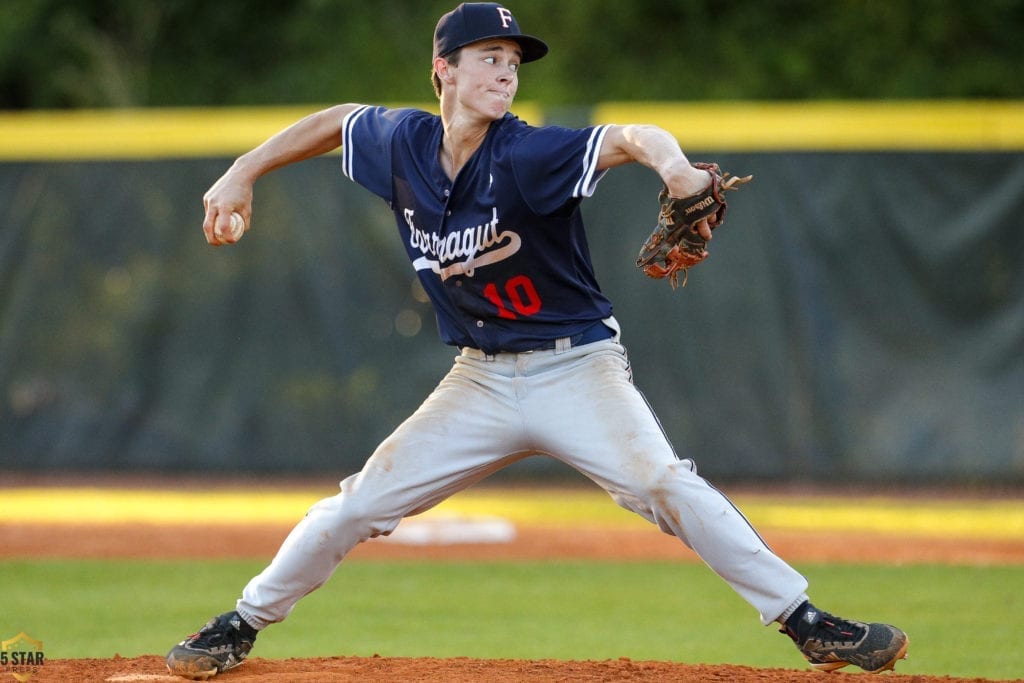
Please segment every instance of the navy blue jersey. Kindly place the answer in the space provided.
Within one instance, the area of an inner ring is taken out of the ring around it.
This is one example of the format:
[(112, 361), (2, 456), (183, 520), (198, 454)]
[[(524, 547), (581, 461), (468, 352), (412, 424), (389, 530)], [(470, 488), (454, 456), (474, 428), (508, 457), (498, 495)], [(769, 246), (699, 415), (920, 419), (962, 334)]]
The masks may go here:
[(596, 283), (579, 207), (582, 198), (591, 196), (602, 174), (596, 168), (605, 126), (576, 129), (530, 126), (510, 114), (492, 123), (482, 144), (452, 182), (439, 162), (443, 131), (440, 117), (418, 110), (363, 106), (346, 116), (342, 128), (343, 174), (385, 200), (393, 210), (403, 242), (419, 278), (435, 309), (441, 338), (447, 344), (477, 348), (487, 352), (531, 350), (559, 337), (575, 336), (611, 314), (611, 305)]

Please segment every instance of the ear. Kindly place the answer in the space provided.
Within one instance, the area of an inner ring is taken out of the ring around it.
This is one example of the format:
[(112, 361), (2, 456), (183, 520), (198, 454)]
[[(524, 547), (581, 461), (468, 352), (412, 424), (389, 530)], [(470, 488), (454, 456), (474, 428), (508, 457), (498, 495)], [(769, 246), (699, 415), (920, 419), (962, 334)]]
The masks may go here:
[(433, 68), (439, 79), (446, 83), (451, 83), (454, 77), (452, 71), (455, 67), (448, 62), (444, 57), (438, 57), (434, 59)]

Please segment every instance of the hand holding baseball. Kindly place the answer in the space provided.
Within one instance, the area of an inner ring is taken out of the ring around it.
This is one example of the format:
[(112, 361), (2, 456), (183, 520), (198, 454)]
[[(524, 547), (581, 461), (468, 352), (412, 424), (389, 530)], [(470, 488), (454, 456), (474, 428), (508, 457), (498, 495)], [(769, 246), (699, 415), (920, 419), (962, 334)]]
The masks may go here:
[(203, 225), (204, 236), (210, 245), (218, 246), (236, 243), (248, 229), (252, 200), (252, 181), (248, 176), (232, 168), (219, 179), (204, 195), (203, 202), (205, 215)]
[(226, 226), (222, 216), (218, 215), (213, 224), (212, 239), (207, 239), (212, 244), (216, 246), (236, 243), (242, 238), (247, 229), (245, 220), (241, 214), (237, 212), (232, 212), (229, 217)]

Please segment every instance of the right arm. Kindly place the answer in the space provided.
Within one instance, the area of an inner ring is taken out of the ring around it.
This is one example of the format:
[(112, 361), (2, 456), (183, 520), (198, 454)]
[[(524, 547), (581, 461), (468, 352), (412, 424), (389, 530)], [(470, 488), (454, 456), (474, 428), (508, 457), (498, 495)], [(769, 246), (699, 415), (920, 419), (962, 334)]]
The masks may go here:
[(252, 209), (253, 187), (257, 179), (283, 166), (327, 153), (341, 146), (341, 128), (344, 117), (361, 105), (344, 104), (334, 106), (306, 117), (273, 136), (252, 150), (237, 158), (230, 168), (210, 188), (203, 197), (205, 212), (203, 231), (208, 243), (215, 246), (233, 243), (228, 228), (232, 211), (241, 214), (248, 230)]

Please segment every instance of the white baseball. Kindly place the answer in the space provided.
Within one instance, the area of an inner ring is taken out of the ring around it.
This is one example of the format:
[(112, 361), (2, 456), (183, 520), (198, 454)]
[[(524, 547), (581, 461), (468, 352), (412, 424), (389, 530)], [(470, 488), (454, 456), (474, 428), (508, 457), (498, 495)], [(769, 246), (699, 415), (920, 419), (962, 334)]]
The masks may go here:
[(233, 212), (230, 217), (229, 235), (233, 240), (237, 241), (244, 235), (245, 229), (245, 222), (242, 216), (238, 212)]

